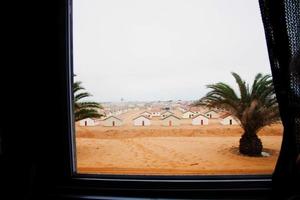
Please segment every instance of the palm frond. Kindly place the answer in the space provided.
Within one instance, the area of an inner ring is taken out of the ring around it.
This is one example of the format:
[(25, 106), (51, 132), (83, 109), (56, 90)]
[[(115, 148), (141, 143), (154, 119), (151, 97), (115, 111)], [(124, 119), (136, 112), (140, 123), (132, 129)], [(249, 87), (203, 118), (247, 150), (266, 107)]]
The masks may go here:
[(73, 85), (73, 93), (75, 93), (81, 90), (82, 90), (86, 89), (82, 87), (81, 84), (83, 82), (78, 81), (76, 82), (74, 82)]
[(217, 107), (222, 108), (228, 111), (240, 120), (240, 125), (248, 132), (256, 133), (257, 130), (266, 125), (270, 124), (279, 120), (279, 115), (278, 106), (275, 95), (272, 79), (270, 75), (257, 74), (250, 89), (249, 85), (236, 73), (232, 72), (232, 76), (233, 75), (239, 88), (240, 98), (230, 86), (226, 84), (221, 82), (214, 84), (207, 85), (207, 88), (211, 90), (202, 98), (199, 100), (198, 104), (203, 103), (201, 104), (206, 105), (209, 107)]
[(249, 90), (246, 85), (245, 81), (242, 80), (240, 76), (236, 73), (232, 72), (231, 74), (233, 75), (239, 87), (240, 94), (241, 100), (241, 102), (248, 102), (249, 93), (248, 90)]
[(205, 95), (201, 100), (200, 98), (200, 102), (208, 107), (218, 107), (222, 108), (236, 112), (236, 109), (239, 108), (239, 104), (240, 100), (237, 96), (233, 89), (228, 85), (224, 83), (218, 83), (214, 84), (207, 85), (207, 88), (211, 89), (212, 90)]
[(98, 109), (102, 109), (103, 108), (99, 103), (90, 101), (80, 101), (83, 99), (92, 96), (90, 93), (84, 91), (85, 89), (80, 85), (83, 84), (79, 81), (76, 82), (75, 81), (73, 85), (74, 103), (74, 109), (75, 121), (90, 117), (94, 118), (98, 118), (102, 116), (102, 115), (98, 113)]
[(96, 110), (92, 109), (80, 109), (80, 110), (75, 112), (75, 121), (78, 121), (82, 119), (89, 118), (98, 118), (104, 115), (99, 114)]
[(88, 93), (86, 92), (82, 92), (84, 93), (75, 94), (75, 102), (77, 102), (82, 99), (88, 97), (92, 96)]
[(102, 109), (103, 108), (99, 103), (95, 102), (79, 102), (78, 105), (80, 108), (97, 108)]
[(257, 82), (261, 79), (263, 75), (260, 73), (258, 73), (255, 77), (254, 81), (253, 82), (252, 87), (250, 91), (251, 96), (254, 96), (254, 92), (256, 92), (258, 84), (257, 86)]

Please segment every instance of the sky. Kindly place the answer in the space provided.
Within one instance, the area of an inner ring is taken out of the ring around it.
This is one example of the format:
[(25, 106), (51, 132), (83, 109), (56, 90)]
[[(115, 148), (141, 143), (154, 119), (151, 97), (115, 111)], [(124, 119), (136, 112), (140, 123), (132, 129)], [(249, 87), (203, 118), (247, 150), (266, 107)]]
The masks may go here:
[(126, 101), (185, 100), (196, 100), (204, 96), (208, 91), (205, 85), (218, 82), (224, 82), (236, 88), (231, 72), (236, 72), (251, 85), (255, 75), (259, 72), (265, 74), (271, 74), (263, 26), (257, 0), (73, 0), (73, 54), (75, 81), (81, 81), (86, 90), (93, 95), (91, 99), (95, 101), (104, 102), (110, 101), (117, 102), (122, 98)]

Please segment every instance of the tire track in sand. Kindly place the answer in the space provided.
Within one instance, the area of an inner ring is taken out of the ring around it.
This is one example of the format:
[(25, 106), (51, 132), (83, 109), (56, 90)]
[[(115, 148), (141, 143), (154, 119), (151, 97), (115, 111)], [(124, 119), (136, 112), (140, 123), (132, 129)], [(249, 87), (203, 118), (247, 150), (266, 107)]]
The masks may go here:
[[(128, 139), (123, 141), (125, 143), (131, 147), (131, 149), (136, 157), (143, 157), (144, 163), (145, 163), (147, 167), (157, 167), (161, 168), (164, 164), (165, 163), (167, 168), (168, 167), (182, 167), (194, 165), (196, 165), (199, 163), (196, 163), (196, 159), (188, 159), (187, 157), (187, 153), (181, 152), (165, 146), (157, 144), (151, 142), (151, 148), (147, 147), (146, 146), (146, 145), (141, 142), (134, 139)], [(148, 141), (146, 144), (150, 145), (149, 144)]]
[(152, 148), (148, 148), (133, 139), (127, 139), (122, 141), (125, 143), (126, 143), (126, 145), (130, 146), (131, 150), (137, 158), (138, 157), (142, 157), (147, 167), (161, 167), (164, 162), (169, 165), (173, 162), (172, 161), (169, 156), (163, 156), (159, 153), (156, 153)]

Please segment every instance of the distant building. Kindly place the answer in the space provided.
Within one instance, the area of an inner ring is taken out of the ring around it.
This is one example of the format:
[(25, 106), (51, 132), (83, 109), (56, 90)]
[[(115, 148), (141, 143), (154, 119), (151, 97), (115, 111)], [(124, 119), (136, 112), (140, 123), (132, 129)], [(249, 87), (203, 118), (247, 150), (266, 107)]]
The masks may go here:
[(220, 123), (223, 125), (239, 125), (239, 120), (235, 117), (232, 115), (228, 113), (220, 117), (221, 119)]
[(220, 115), (218, 114), (219, 113), (214, 110), (210, 110), (204, 113), (204, 115), (208, 117), (210, 119), (216, 119), (220, 117)]
[(104, 116), (107, 117), (111, 116), (112, 114), (112, 112), (108, 110), (105, 110), (104, 112)]
[(152, 116), (150, 112), (146, 111), (145, 111), (139, 115), (146, 116), (147, 118), (151, 118)]
[(174, 115), (175, 114), (170, 111), (166, 111), (162, 113), (161, 116), (163, 118), (164, 118), (170, 115)]
[(178, 109), (182, 112), (186, 112), (187, 109), (183, 107), (178, 107)]
[(105, 110), (101, 109), (97, 109), (97, 111), (100, 115), (105, 116), (106, 114)]
[(97, 125), (94, 119), (90, 118), (87, 118), (80, 120), (79, 123), (80, 126), (96, 126)]
[(153, 117), (157, 117), (161, 115), (161, 109), (159, 108), (152, 108), (151, 111), (151, 116)]
[(165, 126), (179, 126), (180, 124), (180, 118), (176, 117), (178, 116), (172, 115), (170, 115), (162, 119), (162, 125)]
[(142, 115), (139, 116), (133, 119), (133, 122), (134, 126), (147, 126), (151, 125), (151, 122), (149, 118)]
[(192, 121), (192, 125), (208, 125), (209, 121), (209, 119), (204, 115), (200, 114), (196, 116), (195, 116)]
[(194, 113), (190, 111), (187, 111), (182, 114), (182, 118), (186, 119), (191, 118), (192, 118), (196, 115)]
[[(164, 107), (163, 110), (169, 111), (170, 109), (170, 107)], [(172, 107), (173, 107), (173, 106), (172, 105)]]
[(133, 104), (129, 104), (128, 107), (132, 109), (136, 106)]
[(111, 116), (103, 120), (103, 126), (110, 126), (108, 127), (121, 126), (122, 124), (122, 120), (114, 116)]
[(189, 111), (193, 112), (195, 115), (202, 114), (203, 112), (203, 108), (199, 106), (192, 106), (194, 107), (190, 107)]

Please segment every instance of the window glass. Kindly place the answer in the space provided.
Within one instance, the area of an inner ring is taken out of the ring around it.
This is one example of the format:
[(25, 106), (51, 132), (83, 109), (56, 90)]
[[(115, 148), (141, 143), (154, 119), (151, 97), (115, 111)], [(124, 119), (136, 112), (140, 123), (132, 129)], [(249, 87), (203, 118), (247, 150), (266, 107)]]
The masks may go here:
[(274, 93), (264, 31), (258, 1), (221, 0), (73, 0), (73, 17), (74, 103), (77, 173), (116, 174), (178, 175), (270, 174), (273, 172), (280, 149), (283, 130)]

